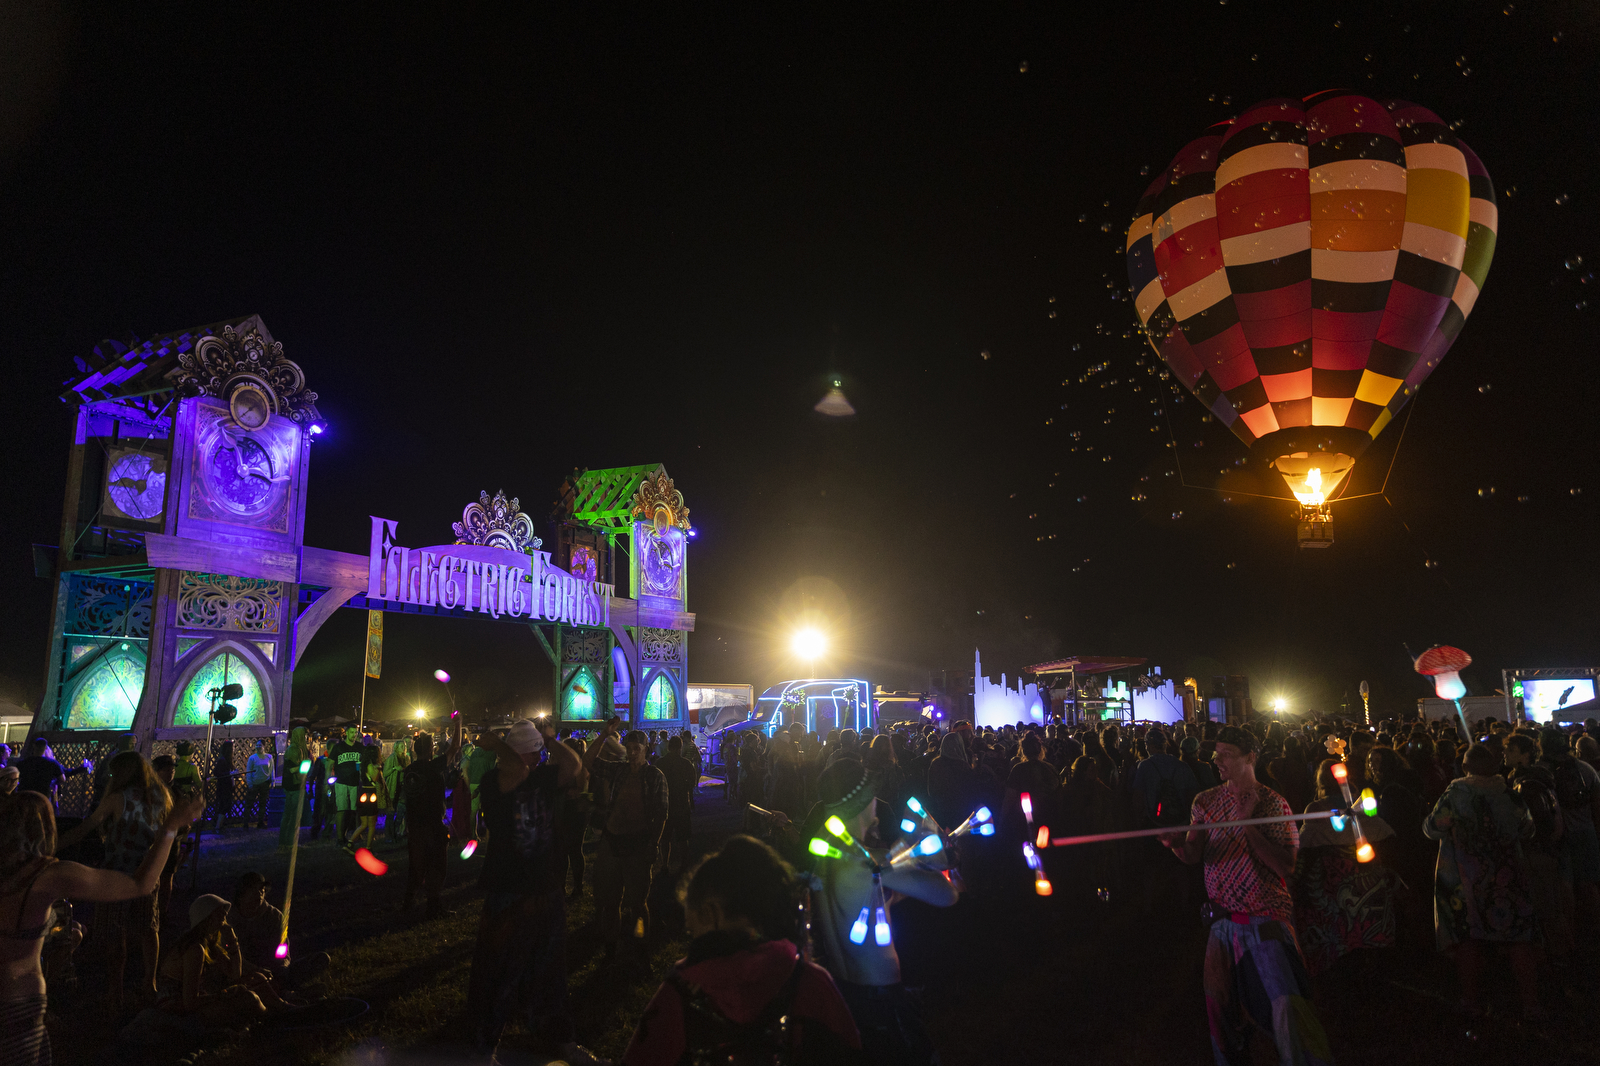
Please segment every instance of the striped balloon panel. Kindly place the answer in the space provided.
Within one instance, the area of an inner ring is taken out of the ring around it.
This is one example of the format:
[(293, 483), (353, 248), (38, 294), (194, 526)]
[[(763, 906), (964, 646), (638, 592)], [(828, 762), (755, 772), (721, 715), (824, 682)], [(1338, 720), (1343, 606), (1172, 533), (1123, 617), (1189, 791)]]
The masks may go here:
[(1264, 100), (1186, 146), (1142, 196), (1127, 238), (1127, 263), (1135, 307), (1151, 344), (1182, 383), (1247, 444), (1278, 431), (1300, 427), (1347, 427), (1376, 437), (1442, 357), (1471, 311), (1492, 259), (1497, 222), (1493, 190), (1480, 160), (1431, 112), (1403, 101), (1384, 104), (1353, 94), (1332, 91), (1308, 98)]

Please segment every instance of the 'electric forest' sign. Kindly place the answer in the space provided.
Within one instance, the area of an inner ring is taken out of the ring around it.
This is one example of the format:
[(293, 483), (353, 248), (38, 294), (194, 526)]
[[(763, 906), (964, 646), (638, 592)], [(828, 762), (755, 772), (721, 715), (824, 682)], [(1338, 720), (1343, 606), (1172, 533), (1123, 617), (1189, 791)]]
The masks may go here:
[(483, 545), (456, 544), (413, 549), (394, 544), (398, 521), (373, 516), (372, 520), (367, 599), (475, 611), (498, 618), (503, 616), (590, 626), (608, 626), (614, 585), (577, 578), (550, 563), (550, 553), (535, 550), (531, 554)]

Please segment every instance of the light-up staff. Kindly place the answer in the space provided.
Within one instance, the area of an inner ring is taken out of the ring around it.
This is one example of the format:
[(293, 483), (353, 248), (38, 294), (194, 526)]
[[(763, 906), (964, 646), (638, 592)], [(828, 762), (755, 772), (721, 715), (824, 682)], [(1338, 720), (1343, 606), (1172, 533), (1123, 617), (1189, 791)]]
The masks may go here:
[(299, 845), (299, 831), (306, 800), (304, 787), (312, 766), (312, 761), (307, 757), (299, 763), (300, 785), (300, 794), (294, 815), (291, 851), (286, 880), (282, 927), (280, 933), (280, 941), (275, 951), (275, 957), (281, 960), (287, 958), (289, 951), (287, 940), (289, 917), (291, 907)]

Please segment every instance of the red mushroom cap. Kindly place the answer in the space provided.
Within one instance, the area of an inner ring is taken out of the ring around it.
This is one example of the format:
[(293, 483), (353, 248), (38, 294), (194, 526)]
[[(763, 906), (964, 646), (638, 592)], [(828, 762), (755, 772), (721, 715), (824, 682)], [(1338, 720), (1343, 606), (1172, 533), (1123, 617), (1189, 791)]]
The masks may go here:
[(1445, 645), (1430, 648), (1417, 657), (1414, 665), (1417, 673), (1428, 676), (1432, 676), (1459, 670), (1471, 664), (1472, 660), (1471, 656), (1461, 649)]

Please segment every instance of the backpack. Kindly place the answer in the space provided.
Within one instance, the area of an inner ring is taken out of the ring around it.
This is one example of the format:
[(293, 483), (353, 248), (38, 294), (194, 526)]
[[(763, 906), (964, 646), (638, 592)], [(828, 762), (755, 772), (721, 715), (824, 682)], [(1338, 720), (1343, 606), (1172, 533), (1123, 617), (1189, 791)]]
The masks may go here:
[(1549, 764), (1556, 785), (1556, 797), (1562, 808), (1570, 810), (1584, 809), (1590, 802), (1590, 788), (1578, 769), (1574, 758), (1569, 757), (1550, 760)]
[[(1157, 826), (1173, 826), (1189, 824), (1190, 819), (1190, 805), (1194, 797), (1184, 795), (1184, 791), (1175, 783), (1176, 769), (1172, 773), (1158, 778), (1158, 783), (1154, 821)], [(1183, 766), (1180, 760), (1179, 767)]]
[(1535, 826), (1533, 842), (1546, 852), (1552, 852), (1562, 833), (1561, 816), (1557, 798), (1548, 781), (1549, 775), (1536, 773), (1538, 767), (1517, 770), (1513, 777), (1513, 792), (1529, 810)]
[[(676, 969), (668, 973), (667, 981), (678, 993), (682, 1004), (685, 1051), (678, 1061), (679, 1066), (792, 1066), (818, 1061), (796, 1042), (790, 1010), (805, 966), (798, 959), (790, 976), (779, 991), (754, 1020), (745, 1024), (733, 1022), (717, 1010), (705, 990), (685, 980)], [(811, 1026), (807, 1033), (822, 1026)]]

